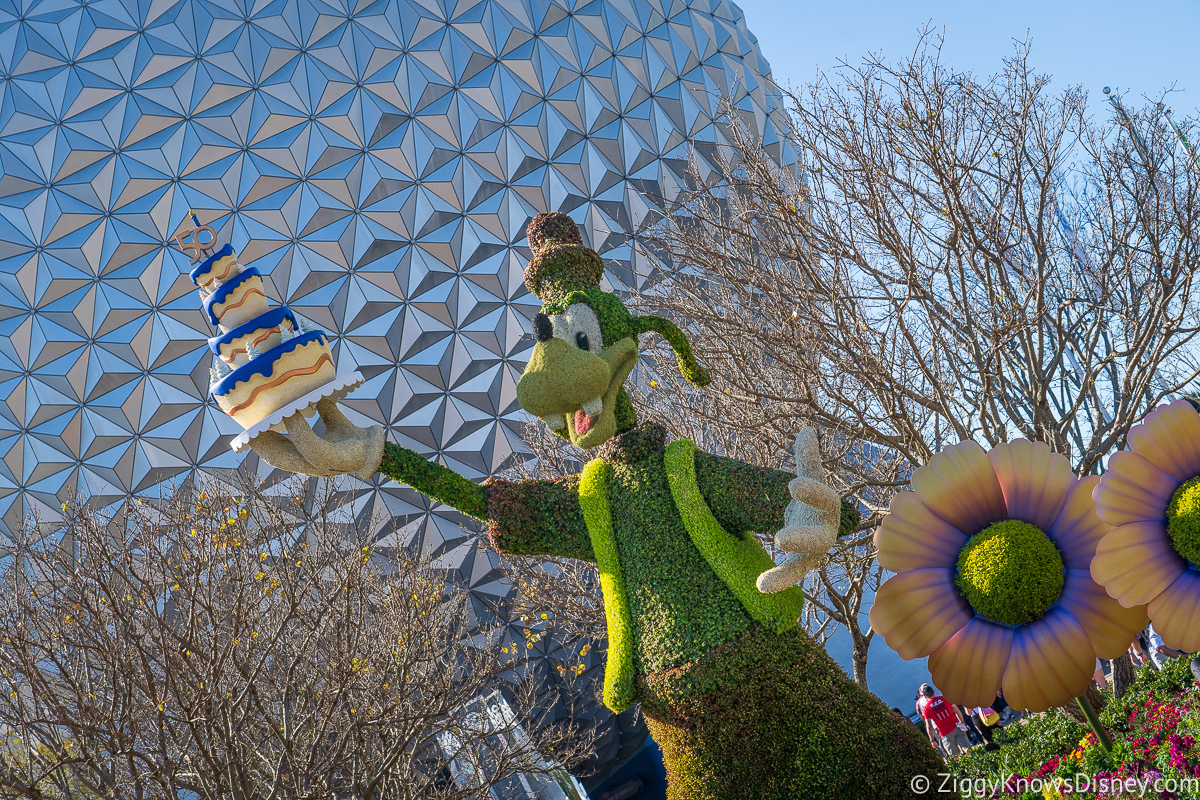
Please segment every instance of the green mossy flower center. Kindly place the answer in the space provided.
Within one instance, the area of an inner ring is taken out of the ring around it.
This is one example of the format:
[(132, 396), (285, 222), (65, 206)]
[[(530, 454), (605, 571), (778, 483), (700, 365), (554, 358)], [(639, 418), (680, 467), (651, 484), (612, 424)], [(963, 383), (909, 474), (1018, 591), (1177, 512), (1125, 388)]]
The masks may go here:
[(971, 538), (960, 551), (957, 563), (956, 585), (977, 614), (991, 620), (1009, 625), (1018, 625), (1040, 619), (1057, 600), (1061, 594), (1064, 582), (1064, 566), (1060, 553), (1042, 530), (1028, 523), (1015, 520), (1005, 520), (991, 525)]
[(1184, 558), (1194, 564), (1200, 564), (1200, 477), (1195, 477), (1182, 484), (1174, 493), (1167, 507), (1168, 534), (1176, 551)]

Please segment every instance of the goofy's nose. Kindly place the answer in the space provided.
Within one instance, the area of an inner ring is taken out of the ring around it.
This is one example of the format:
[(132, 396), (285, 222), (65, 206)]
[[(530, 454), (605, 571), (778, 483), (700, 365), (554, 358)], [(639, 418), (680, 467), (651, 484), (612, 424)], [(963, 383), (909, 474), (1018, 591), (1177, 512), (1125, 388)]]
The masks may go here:
[(535, 315), (533, 321), (534, 333), (537, 342), (545, 342), (550, 340), (553, 336), (553, 325), (551, 319), (545, 314), (540, 312)]
[(573, 346), (562, 339), (552, 337), (535, 345), (529, 362), (516, 387), (518, 400), (523, 409), (538, 417), (559, 413), (573, 413), (587, 400), (602, 394), (607, 388), (611, 375), (609, 365), (599, 356)]

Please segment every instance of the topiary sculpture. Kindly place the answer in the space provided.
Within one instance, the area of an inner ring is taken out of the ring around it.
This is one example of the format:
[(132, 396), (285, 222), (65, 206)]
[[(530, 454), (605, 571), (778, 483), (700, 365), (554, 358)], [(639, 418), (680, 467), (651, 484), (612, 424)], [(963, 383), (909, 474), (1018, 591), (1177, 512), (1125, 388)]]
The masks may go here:
[[(584, 246), (575, 223), (563, 213), (539, 214), (527, 229), (533, 257), (524, 279), (544, 305), (533, 321), (537, 342), (516, 390), (521, 405), (580, 448), (599, 452), (578, 477), (515, 482), (493, 478), (479, 485), (396, 444), (386, 443), (378, 471), (486, 523), (493, 546), (513, 554), (565, 556), (595, 561), (599, 568), (609, 632), (603, 700), (617, 712), (638, 701), (666, 761), (672, 799), (897, 798), (910, 796), (909, 782), (917, 773), (935, 777), (940, 763), (919, 730), (848, 679), (827, 653), (798, 627), (804, 596), (795, 585), (844, 531), (853, 530), (858, 515), (826, 485), (814, 434), (805, 430), (797, 440), (798, 476), (704, 453), (686, 439), (667, 444), (663, 427), (639, 423), (623, 384), (637, 360), (639, 334), (657, 332), (673, 346), (683, 376), (699, 388), (710, 382), (707, 372), (696, 363), (684, 334), (666, 318), (633, 316), (618, 297), (599, 288), (604, 265), (595, 251)], [(279, 432), (249, 442), (265, 460), (302, 473), (305, 455), (320, 449), (304, 419), (287, 419), (282, 426), (302, 433), (295, 444)], [(779, 531), (776, 542), (791, 555), (777, 566), (751, 531)]]

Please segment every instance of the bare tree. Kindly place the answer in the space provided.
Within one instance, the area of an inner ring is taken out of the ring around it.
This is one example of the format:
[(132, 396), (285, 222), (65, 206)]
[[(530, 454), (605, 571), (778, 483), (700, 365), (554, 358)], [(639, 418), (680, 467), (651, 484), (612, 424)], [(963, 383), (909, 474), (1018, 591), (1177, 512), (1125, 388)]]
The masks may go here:
[[(416, 559), (384, 558), (354, 527), (353, 515), (333, 501), (333, 490), (306, 497), (303, 482), (268, 489), (254, 480), (227, 486), (210, 481), (186, 487), (160, 503), (137, 502), (111, 518), (86, 507), (66, 508), (61, 538), (31, 536), (17, 547), (0, 602), (0, 664), (3, 668), (0, 725), (15, 738), (0, 756), (0, 797), (208, 798), (467, 798), (520, 772), (545, 774), (550, 768), (538, 750), (569, 762), (582, 747), (571, 731), (539, 725), (531, 682), (516, 681), (510, 699), (525, 724), (508, 717), (473, 713), (464, 705), (493, 691), (503, 673), (514, 668), (497, 633), (473, 630), (469, 599)], [(451, 759), (472, 767), (450, 771)]]
[[(1092, 120), (1086, 112), (1086, 94), (1078, 87), (1051, 94), (1048, 77), (1031, 71), (1025, 45), (990, 79), (953, 71), (940, 62), (940, 42), (926, 33), (911, 56), (895, 65), (873, 57), (785, 95), (792, 125), (782, 133), (800, 164), (780, 166), (733, 108), (727, 108), (731, 145), (699, 147), (692, 163), (692, 185), (654, 233), (649, 246), (675, 268), (637, 298), (642, 306), (686, 325), (698, 357), (715, 374), (713, 400), (692, 406), (706, 426), (735, 426), (762, 438), (764, 452), (780, 454), (788, 433), (805, 423), (821, 427), (825, 442), (862, 442), (844, 457), (829, 449), (844, 492), (870, 496), (870, 510), (881, 511), (916, 468), (945, 446), (969, 438), (989, 447), (1019, 436), (1047, 443), (1083, 474), (1101, 471), (1104, 457), (1123, 445), (1127, 430), (1163, 400), (1184, 390), (1199, 373), (1190, 349), (1198, 329), (1193, 279), (1200, 220), (1200, 175), (1153, 104), (1132, 116), (1133, 126)], [(809, 591), (831, 620), (855, 611), (828, 590), (844, 584), (811, 576)]]
[(803, 161), (798, 170), (775, 162), (745, 126), (732, 117), (733, 146), (709, 150), (714, 171), (693, 170), (697, 184), (664, 221), (654, 242), (680, 268), (641, 300), (685, 320), (700, 340), (699, 351), (749, 413), (764, 420), (803, 419), (898, 452), (912, 465), (923, 464), (946, 443), (972, 438), (991, 445), (1022, 435), (1068, 455), (1081, 474), (1093, 472), (1148, 410), (1191, 383), (1198, 371), (1187, 349), (1198, 331), (1193, 286), (1200, 178), (1157, 109), (1132, 116), (1139, 129), (1094, 123), (1086, 114), (1086, 94), (1076, 87), (1051, 96), (1047, 77), (1030, 71), (1024, 47), (987, 81), (942, 66), (936, 42), (925, 36), (913, 57), (895, 67), (875, 58), (788, 96), (794, 125), (786, 132)]

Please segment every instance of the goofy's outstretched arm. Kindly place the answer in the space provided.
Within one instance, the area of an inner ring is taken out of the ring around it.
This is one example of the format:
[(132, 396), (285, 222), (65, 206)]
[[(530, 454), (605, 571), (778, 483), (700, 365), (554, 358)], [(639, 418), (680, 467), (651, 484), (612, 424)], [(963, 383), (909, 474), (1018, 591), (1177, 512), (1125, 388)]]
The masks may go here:
[(487, 521), (487, 505), (484, 488), (449, 468), (430, 461), (411, 449), (387, 441), (378, 471), (389, 478), (408, 485), (436, 501), (450, 506), (480, 521)]
[(534, 479), (515, 482), (491, 477), (480, 486), (448, 468), (430, 461), (410, 449), (388, 442), (385, 446), (379, 472), (487, 524), (492, 545), (498, 550), (515, 555), (560, 556), (594, 561), (595, 557), (578, 499), (578, 476), (549, 480)]

